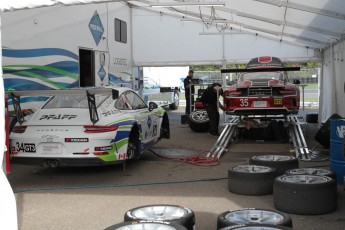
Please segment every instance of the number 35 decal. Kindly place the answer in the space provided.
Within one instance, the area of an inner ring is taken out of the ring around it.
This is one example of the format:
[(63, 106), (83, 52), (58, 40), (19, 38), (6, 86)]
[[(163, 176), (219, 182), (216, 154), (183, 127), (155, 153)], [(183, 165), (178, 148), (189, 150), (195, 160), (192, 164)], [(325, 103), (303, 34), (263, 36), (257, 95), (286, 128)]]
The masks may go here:
[(248, 99), (240, 99), (240, 106), (243, 107), (248, 107), (249, 105)]

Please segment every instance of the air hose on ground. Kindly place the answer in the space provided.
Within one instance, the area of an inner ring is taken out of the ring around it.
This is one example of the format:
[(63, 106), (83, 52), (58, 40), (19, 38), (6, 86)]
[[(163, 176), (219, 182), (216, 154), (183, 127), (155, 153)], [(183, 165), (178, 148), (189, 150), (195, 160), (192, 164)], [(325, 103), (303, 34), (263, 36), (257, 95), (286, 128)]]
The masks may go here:
[(206, 167), (211, 166), (216, 166), (220, 164), (220, 162), (218, 158), (214, 157), (204, 157), (196, 156), (177, 158), (173, 158), (160, 155), (154, 151), (150, 149), (147, 149), (159, 157), (161, 157), (167, 159), (178, 161), (185, 163), (190, 164), (197, 166), (202, 166)]

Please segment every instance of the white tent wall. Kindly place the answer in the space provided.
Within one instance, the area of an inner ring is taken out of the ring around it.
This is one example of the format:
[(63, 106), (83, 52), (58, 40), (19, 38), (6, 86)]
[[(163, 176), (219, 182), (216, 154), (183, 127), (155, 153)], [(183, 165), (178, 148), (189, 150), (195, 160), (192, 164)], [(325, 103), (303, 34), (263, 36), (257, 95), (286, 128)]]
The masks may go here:
[(331, 115), (335, 113), (345, 118), (345, 42), (344, 40), (326, 49), (323, 53), (322, 72), (321, 76), (320, 103), (320, 109), (319, 113), (321, 122), (325, 122)]
[(258, 56), (275, 56), (280, 58), (284, 61), (293, 61), (320, 60), (319, 52), (305, 47), (285, 43), (278, 40), (274, 40), (252, 34), (234, 34), (214, 35), (218, 31), (214, 26), (210, 29), (205, 29), (204, 23), (192, 22), (183, 22), (180, 18), (160, 13), (134, 8), (132, 11), (133, 33), (133, 50), (135, 50), (133, 55), (134, 65), (139, 66), (199, 65), (206, 64), (210, 64), (219, 65), (233, 63), (245, 63), (252, 58)]

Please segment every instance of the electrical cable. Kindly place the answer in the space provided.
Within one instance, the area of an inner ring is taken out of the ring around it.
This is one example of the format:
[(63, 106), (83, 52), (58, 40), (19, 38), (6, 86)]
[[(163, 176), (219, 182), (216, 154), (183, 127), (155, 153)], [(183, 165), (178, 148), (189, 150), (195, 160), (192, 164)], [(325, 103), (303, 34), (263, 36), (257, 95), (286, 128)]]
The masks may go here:
[(133, 187), (142, 186), (163, 185), (167, 185), (174, 184), (187, 183), (204, 182), (211, 181), (226, 180), (229, 178), (225, 177), (221, 177), (219, 178), (209, 178), (190, 180), (177, 181), (163, 182), (150, 182), (146, 183), (130, 184), (112, 184), (108, 185), (90, 186), (79, 186), (59, 187), (35, 188), (18, 190), (14, 190), (14, 193), (23, 193), (27, 192), (44, 191), (50, 191), (67, 190), (88, 189), (98, 189), (105, 188), (126, 187)]
[(150, 149), (147, 149), (156, 155), (163, 158), (173, 160), (179, 161), (184, 163), (191, 164), (197, 166), (202, 166), (206, 167), (211, 166), (216, 166), (220, 164), (220, 162), (218, 158), (212, 157), (205, 157), (195, 156), (180, 158), (172, 158), (160, 155), (154, 151)]

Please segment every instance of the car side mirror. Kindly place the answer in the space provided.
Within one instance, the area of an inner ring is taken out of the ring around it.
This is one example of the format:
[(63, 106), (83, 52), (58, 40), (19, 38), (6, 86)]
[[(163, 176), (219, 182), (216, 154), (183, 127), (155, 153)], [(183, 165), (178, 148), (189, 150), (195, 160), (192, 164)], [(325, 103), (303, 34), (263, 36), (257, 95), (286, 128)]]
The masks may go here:
[(298, 79), (294, 79), (293, 82), (293, 84), (300, 84), (300, 80)]
[(149, 111), (151, 111), (158, 108), (158, 105), (154, 102), (149, 102)]

